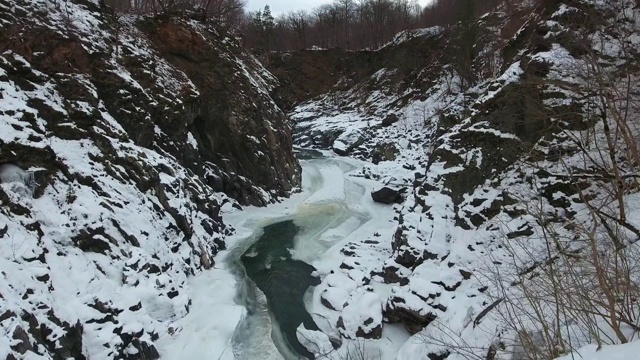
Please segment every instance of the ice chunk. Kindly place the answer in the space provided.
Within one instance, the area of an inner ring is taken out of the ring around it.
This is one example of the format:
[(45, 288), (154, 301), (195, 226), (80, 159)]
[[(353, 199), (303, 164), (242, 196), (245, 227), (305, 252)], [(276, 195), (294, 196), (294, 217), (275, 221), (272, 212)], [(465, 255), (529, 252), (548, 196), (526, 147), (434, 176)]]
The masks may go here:
[(8, 163), (0, 165), (0, 183), (5, 184), (12, 184), (11, 190), (22, 196), (32, 196), (36, 183), (32, 172), (26, 171), (14, 164)]

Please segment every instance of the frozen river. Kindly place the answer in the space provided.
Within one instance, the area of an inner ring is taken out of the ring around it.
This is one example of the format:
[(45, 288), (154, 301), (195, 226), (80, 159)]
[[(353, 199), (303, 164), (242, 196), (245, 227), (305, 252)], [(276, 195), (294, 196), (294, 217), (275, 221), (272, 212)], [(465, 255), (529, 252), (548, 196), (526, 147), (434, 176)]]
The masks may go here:
[(373, 204), (369, 192), (376, 182), (349, 175), (359, 172), (361, 163), (353, 159), (325, 156), (317, 152), (304, 152), (300, 156), (303, 173), (302, 190), (282, 202), (263, 208), (249, 208), (239, 211), (225, 208), (224, 221), (238, 231), (227, 240), (229, 250), (218, 255), (216, 268), (194, 278), (191, 283), (193, 303), (189, 315), (177, 321), (175, 326), (181, 329), (180, 333), (161, 343), (161, 353), (169, 358), (260, 360), (258, 359), (304, 359), (312, 356), (296, 339), (296, 329), (301, 324), (310, 331), (319, 329), (328, 334), (336, 332), (330, 323), (315, 310), (322, 311), (318, 296), (313, 291), (313, 286), (319, 282), (319, 278), (338, 265), (344, 257), (339, 251), (345, 243), (357, 237), (359, 232), (371, 233), (385, 227), (393, 227), (387, 221), (394, 216), (391, 207)]

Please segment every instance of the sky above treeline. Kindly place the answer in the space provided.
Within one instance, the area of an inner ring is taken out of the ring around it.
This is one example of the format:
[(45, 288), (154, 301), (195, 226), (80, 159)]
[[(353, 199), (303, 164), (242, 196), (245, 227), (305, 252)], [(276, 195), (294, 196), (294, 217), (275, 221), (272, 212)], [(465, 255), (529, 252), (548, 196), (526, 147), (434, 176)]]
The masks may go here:
[[(246, 8), (250, 11), (254, 11), (259, 9), (263, 9), (265, 5), (269, 5), (274, 16), (287, 13), (291, 11), (304, 10), (309, 11), (323, 4), (331, 3), (331, 0), (247, 0)], [(421, 6), (428, 4), (432, 0), (417, 0)]]

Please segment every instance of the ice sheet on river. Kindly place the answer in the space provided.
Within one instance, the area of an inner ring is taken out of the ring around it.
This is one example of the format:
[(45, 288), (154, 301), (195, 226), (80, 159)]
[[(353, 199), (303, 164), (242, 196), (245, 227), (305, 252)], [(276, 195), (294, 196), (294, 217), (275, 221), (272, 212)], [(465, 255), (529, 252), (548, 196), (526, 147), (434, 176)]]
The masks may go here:
[[(264, 310), (247, 313), (245, 307), (237, 304), (258, 300), (249, 298), (256, 295), (245, 294), (240, 290), (242, 279), (238, 278), (237, 269), (233, 269), (231, 257), (239, 254), (258, 238), (262, 227), (283, 220), (291, 219), (302, 228), (292, 255), (296, 258), (312, 264), (321, 276), (326, 276), (329, 270), (338, 266), (344, 257), (339, 250), (350, 241), (361, 241), (362, 234), (372, 234), (378, 232), (387, 239), (393, 233), (393, 207), (374, 204), (369, 194), (372, 188), (379, 184), (375, 181), (348, 175), (360, 171), (363, 164), (356, 160), (343, 158), (324, 158), (301, 161), (303, 168), (303, 182), (302, 191), (279, 203), (263, 208), (247, 208), (241, 211), (230, 208), (223, 209), (225, 222), (237, 229), (236, 234), (227, 239), (230, 249), (219, 254), (215, 268), (194, 280), (192, 297), (194, 301), (188, 316), (175, 322), (175, 326), (182, 327), (180, 336), (161, 340), (162, 355), (168, 358), (217, 359), (234, 359), (234, 352), (242, 358), (257, 356), (261, 359), (296, 359), (294, 354), (279, 354), (274, 344), (283, 341), (278, 335), (277, 324), (272, 324), (269, 316), (265, 316)], [(367, 348), (385, 358), (390, 358), (406, 340), (406, 335), (392, 326), (386, 326), (381, 341), (367, 343)], [(321, 330), (335, 338), (335, 331), (326, 320), (327, 309), (321, 305), (318, 291), (314, 291), (304, 298), (306, 306)], [(343, 351), (359, 346), (358, 341), (352, 343), (346, 342)], [(346, 274), (344, 285), (348, 289), (351, 281)], [(316, 334), (315, 339), (320, 339), (322, 335)], [(327, 344), (317, 343), (321, 348)]]

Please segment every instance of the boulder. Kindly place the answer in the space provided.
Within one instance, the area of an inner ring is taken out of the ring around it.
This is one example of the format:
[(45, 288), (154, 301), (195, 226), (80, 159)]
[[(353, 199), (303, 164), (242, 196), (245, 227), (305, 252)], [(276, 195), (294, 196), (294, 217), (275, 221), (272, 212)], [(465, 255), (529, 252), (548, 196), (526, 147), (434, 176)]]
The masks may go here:
[(339, 332), (343, 337), (350, 339), (360, 338), (371, 339), (379, 339), (382, 335), (382, 323), (383, 319), (381, 298), (373, 292), (365, 291), (365, 292), (357, 294), (352, 298), (352, 302), (345, 307), (336, 324)]
[(334, 142), (332, 147), (334, 152), (339, 155), (344, 156), (348, 155), (352, 150), (364, 143), (364, 138), (361, 131), (356, 129), (348, 129), (339, 136)]
[(410, 269), (414, 269), (425, 261), (423, 257), (420, 250), (408, 245), (401, 245), (398, 249), (395, 255), (395, 262)]
[(335, 311), (336, 309), (336, 307), (325, 297), (326, 295), (326, 290), (321, 294), (320, 299), (321, 304), (327, 308), (328, 308)]
[(379, 143), (374, 146), (371, 155), (372, 163), (377, 164), (383, 161), (394, 161), (399, 151), (396, 146), (392, 143)]
[(385, 318), (391, 323), (401, 323), (409, 333), (416, 334), (427, 326), (438, 317), (432, 312), (425, 309), (427, 308), (414, 308), (411, 306), (401, 297), (393, 296), (388, 301), (384, 313)]
[(388, 187), (384, 187), (371, 193), (372, 199), (376, 202), (386, 204), (401, 203), (403, 200), (403, 198), (400, 190), (395, 190)]
[(394, 266), (385, 266), (383, 274), (381, 275), (384, 279), (384, 283), (389, 284), (399, 283), (401, 286), (409, 283), (406, 272), (406, 268), (401, 268)]
[(382, 126), (386, 127), (390, 126), (395, 123), (399, 121), (399, 117), (394, 113), (389, 113), (382, 121)]

